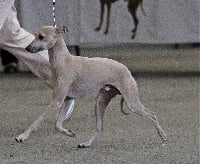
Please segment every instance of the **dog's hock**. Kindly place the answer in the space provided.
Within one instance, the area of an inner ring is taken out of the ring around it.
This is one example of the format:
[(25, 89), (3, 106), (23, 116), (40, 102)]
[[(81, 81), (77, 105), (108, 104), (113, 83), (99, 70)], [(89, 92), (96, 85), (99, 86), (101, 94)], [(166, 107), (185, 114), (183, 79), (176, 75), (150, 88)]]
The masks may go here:
[(56, 33), (59, 34), (65, 33), (69, 31), (67, 27), (68, 26), (63, 26), (65, 25), (61, 26), (57, 26), (56, 29)]

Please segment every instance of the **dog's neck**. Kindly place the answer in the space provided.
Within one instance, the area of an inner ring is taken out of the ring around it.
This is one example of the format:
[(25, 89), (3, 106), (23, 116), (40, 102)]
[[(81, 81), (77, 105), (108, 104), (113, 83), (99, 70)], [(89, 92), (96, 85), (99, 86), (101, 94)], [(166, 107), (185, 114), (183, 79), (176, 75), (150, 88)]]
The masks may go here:
[(53, 46), (55, 47), (53, 47), (48, 50), (49, 57), (49, 61), (51, 65), (52, 69), (56, 69), (62, 66), (66, 61), (71, 56), (67, 48), (63, 38), (58, 38), (55, 45)]

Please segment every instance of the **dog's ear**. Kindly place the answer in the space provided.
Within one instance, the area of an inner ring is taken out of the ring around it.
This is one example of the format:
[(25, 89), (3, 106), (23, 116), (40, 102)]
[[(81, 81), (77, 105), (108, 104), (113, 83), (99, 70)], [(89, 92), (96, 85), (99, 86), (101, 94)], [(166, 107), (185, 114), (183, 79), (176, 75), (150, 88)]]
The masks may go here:
[(65, 26), (57, 26), (56, 29), (56, 33), (59, 34), (65, 33), (69, 31), (67, 27)]

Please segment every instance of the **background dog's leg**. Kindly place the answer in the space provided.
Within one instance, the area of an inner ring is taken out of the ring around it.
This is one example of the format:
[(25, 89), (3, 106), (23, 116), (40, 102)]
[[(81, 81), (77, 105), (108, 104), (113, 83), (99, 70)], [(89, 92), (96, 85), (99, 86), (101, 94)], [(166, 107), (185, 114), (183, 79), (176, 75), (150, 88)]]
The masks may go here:
[(134, 39), (136, 34), (138, 23), (139, 22), (137, 16), (136, 15), (136, 11), (135, 11), (131, 12), (131, 13), (133, 20), (133, 22), (135, 26), (133, 30), (132, 29), (133, 34), (131, 38), (132, 39)]
[(105, 4), (102, 2), (100, 2), (101, 9), (100, 18), (99, 26), (96, 28), (95, 27), (95, 31), (99, 31), (101, 28), (103, 20), (104, 10)]
[(107, 35), (109, 29), (110, 23), (110, 17), (111, 9), (111, 5), (109, 2), (107, 5), (107, 17), (106, 28), (104, 34)]
[(119, 95), (119, 91), (114, 88), (113, 88), (108, 91), (105, 90), (105, 88), (102, 88), (99, 93), (97, 97), (96, 106), (96, 131), (93, 135), (89, 140), (89, 141), (82, 143), (77, 146), (80, 148), (84, 148), (89, 147), (92, 143), (98, 136), (102, 131), (103, 129), (103, 118), (105, 111), (105, 110), (111, 99), (117, 95), (118, 93)]
[[(139, 21), (137, 17), (137, 10), (140, 4), (142, 5), (141, 2), (142, 4), (142, 0), (126, 0), (128, 1), (128, 5), (127, 8), (128, 6), (128, 11), (129, 11), (132, 17), (134, 26), (135, 26), (133, 30), (132, 29), (133, 34), (131, 38), (134, 39), (136, 34), (137, 28)], [(141, 5), (142, 10), (143, 12), (143, 9)]]
[(71, 109), (74, 102), (74, 99), (65, 99), (65, 100), (60, 110), (56, 125), (56, 129), (60, 132), (65, 134), (71, 137), (74, 137), (75, 135), (76, 134), (72, 131), (67, 129), (64, 129), (62, 125), (64, 120), (68, 119), (71, 114), (72, 111), (68, 111), (70, 110), (74, 110), (72, 109)]

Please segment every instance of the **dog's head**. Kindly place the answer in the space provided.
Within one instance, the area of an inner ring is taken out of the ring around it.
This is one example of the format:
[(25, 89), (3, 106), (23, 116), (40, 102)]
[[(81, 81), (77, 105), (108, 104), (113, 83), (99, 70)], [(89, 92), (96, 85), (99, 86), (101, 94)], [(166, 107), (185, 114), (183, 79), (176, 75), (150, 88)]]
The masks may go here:
[(26, 50), (32, 53), (35, 53), (43, 50), (47, 50), (51, 48), (55, 45), (58, 38), (62, 37), (62, 34), (67, 32), (68, 30), (69, 29), (65, 26), (59, 26), (55, 27), (49, 26), (44, 26), (40, 28), (38, 32), (35, 33), (35, 38), (26, 48)]

